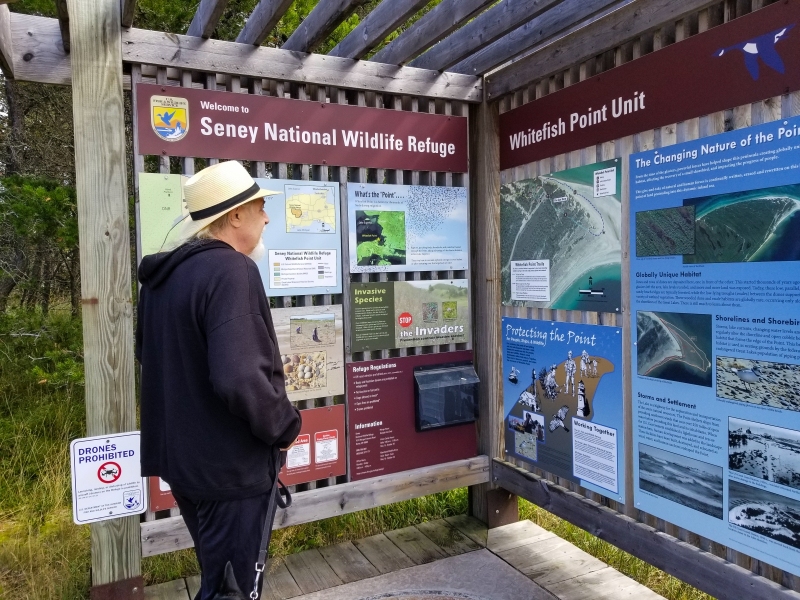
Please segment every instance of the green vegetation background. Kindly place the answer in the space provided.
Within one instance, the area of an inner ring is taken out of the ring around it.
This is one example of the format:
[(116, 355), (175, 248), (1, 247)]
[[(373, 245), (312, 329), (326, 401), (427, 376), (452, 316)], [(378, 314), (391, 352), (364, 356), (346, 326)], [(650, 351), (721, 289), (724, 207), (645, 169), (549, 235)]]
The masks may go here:
[[(362, 242), (357, 244), (357, 259), (359, 265), (362, 260), (374, 255), (382, 257), (402, 256), (403, 260), (401, 264), (405, 264), (406, 236), (405, 211), (373, 211), (367, 210), (362, 212), (368, 216), (373, 218), (377, 217), (377, 222), (382, 228), (383, 243), (376, 241)], [(378, 264), (385, 265), (393, 264), (387, 260), (381, 260)], [(404, 253), (399, 256), (398, 251)]]

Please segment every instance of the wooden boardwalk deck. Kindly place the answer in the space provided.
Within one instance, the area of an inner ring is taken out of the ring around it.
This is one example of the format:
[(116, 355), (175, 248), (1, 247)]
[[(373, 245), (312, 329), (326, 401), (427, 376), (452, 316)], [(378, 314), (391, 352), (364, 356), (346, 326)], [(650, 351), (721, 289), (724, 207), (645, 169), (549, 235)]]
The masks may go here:
[[(296, 598), (335, 588), (337, 597), (346, 597), (347, 585), (476, 551), (489, 552), (542, 588), (541, 596), (569, 600), (639, 599), (646, 600), (662, 598), (650, 590), (564, 540), (527, 520), (488, 531), (483, 523), (466, 516), (458, 516), (375, 535), (364, 539), (323, 548), (310, 550), (271, 561), (262, 596), (263, 600), (280, 600)], [(195, 576), (145, 588), (145, 597), (150, 600), (192, 600), (199, 587), (199, 577)], [(423, 589), (426, 581), (417, 581)]]

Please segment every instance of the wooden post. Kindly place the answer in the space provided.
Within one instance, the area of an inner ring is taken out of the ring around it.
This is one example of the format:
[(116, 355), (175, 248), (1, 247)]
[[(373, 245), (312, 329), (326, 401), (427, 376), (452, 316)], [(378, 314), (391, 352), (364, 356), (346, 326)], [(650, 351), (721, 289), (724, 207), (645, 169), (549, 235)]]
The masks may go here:
[[(87, 436), (136, 430), (130, 245), (122, 73), (120, 0), (68, 0), (70, 22), (76, 181), (78, 208), (85, 371)], [(110, 598), (119, 599), (142, 598), (140, 527), (138, 515), (94, 524), (91, 529), (93, 599)]]
[[(502, 431), (503, 416), (500, 314), (501, 293), (500, 284), (500, 195), (499, 152), (499, 108), (497, 103), (485, 103), (470, 106), (470, 191), (472, 235), (473, 297), (473, 344), (476, 370), (481, 381), (478, 432), (479, 454), (486, 454), (490, 458), (505, 457)], [(470, 514), (489, 524), (488, 494), (493, 487), (491, 483), (471, 487), (469, 496)], [(494, 498), (492, 509), (504, 513)], [(516, 496), (505, 501), (516, 503)]]

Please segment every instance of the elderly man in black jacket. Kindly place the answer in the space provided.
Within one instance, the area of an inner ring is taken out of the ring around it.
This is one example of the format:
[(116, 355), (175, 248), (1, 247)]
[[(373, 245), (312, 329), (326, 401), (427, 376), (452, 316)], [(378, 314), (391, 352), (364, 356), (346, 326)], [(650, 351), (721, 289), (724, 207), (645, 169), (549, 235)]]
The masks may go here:
[(142, 476), (160, 476), (171, 488), (193, 540), (202, 573), (201, 589), (196, 600), (211, 599), (221, 582), (225, 565), (230, 560), (240, 587), (246, 589), (252, 579), (270, 490), (281, 465), (273, 464), (273, 448), (290, 446), (301, 429), (300, 415), (287, 398), (280, 354), (260, 271), (251, 257), (263, 252), (262, 232), (269, 220), (264, 210), (264, 197), (273, 193), (260, 189), (240, 163), (231, 160), (205, 169), (186, 181), (184, 192), (191, 219), (184, 223), (181, 239), (186, 240), (174, 250), (144, 257), (139, 268), (140, 292), (137, 331), (137, 357), (142, 365), (141, 408)]

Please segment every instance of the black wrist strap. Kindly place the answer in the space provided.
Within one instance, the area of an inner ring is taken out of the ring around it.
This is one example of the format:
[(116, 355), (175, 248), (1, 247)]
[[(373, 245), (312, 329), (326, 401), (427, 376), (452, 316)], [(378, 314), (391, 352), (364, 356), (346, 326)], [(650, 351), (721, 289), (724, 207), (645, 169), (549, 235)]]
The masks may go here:
[(289, 490), (278, 478), (284, 453), (276, 447), (274, 453), (275, 476), (270, 494), (267, 512), (261, 538), (258, 557), (255, 566), (255, 577), (254, 588), (250, 595), (251, 600), (258, 600), (258, 592), (259, 582), (265, 569), (272, 529), (277, 508), (287, 508), (291, 506), (292, 500)]

